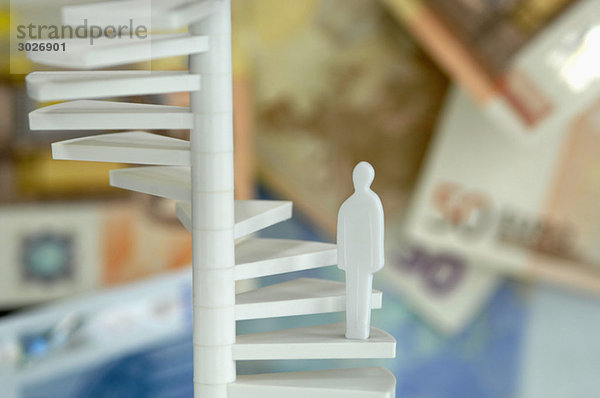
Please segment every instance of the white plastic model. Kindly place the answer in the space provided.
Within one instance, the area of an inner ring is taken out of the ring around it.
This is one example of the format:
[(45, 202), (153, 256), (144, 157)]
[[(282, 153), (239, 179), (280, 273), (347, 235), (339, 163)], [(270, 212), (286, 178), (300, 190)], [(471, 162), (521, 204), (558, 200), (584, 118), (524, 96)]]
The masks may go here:
[(384, 267), (384, 213), (380, 199), (370, 188), (374, 178), (374, 169), (368, 162), (360, 162), (354, 169), (352, 177), (355, 191), (342, 205), (339, 211), (337, 230), (338, 258), (338, 267), (346, 272), (346, 337), (350, 339), (368, 339), (370, 332), (371, 303), (369, 299), (372, 289), (373, 274)]
[[(371, 276), (382, 264), (382, 237), (381, 207), (374, 204), (375, 195), (368, 188), (374, 172), (361, 164), (357, 169), (357, 192), (342, 209), (344, 225), (340, 241), (349, 253), (342, 253), (342, 268), (360, 270), (354, 277), (348, 276), (348, 282), (361, 288), (352, 288), (347, 301), (344, 283), (326, 280), (302, 278), (236, 294), (235, 281), (337, 264), (337, 252), (335, 244), (277, 239), (258, 239), (247, 235), (291, 217), (291, 203), (278, 201), (234, 201), (231, 30), (230, 0), (128, 0), (66, 8), (63, 13), (64, 23), (78, 24), (86, 18), (96, 24), (110, 24), (114, 15), (129, 16), (139, 8), (140, 20), (149, 17), (162, 30), (179, 30), (189, 23), (188, 34), (169, 34), (142, 40), (99, 39), (92, 47), (86, 40), (68, 42), (69, 52), (35, 52), (27, 55), (36, 62), (65, 69), (94, 69), (184, 54), (189, 56), (190, 72), (81, 71), (35, 72), (27, 80), (29, 94), (42, 101), (69, 101), (39, 109), (30, 113), (30, 128), (41, 130), (133, 130), (74, 139), (53, 144), (53, 155), (60, 159), (131, 163), (150, 166), (111, 171), (111, 185), (177, 200), (177, 216), (191, 233), (193, 242), (194, 394), (196, 398), (254, 397), (259, 398), (337, 398), (391, 398), (395, 396), (395, 378), (388, 370), (378, 367), (236, 376), (236, 360), (349, 358), (389, 358), (395, 356), (395, 340), (387, 333), (367, 326), (368, 340), (352, 340), (344, 338), (344, 324), (321, 325), (264, 333), (236, 336), (236, 320), (341, 312), (351, 303), (349, 310), (369, 319), (366, 308), (381, 308), (382, 293), (371, 289)], [(190, 91), (191, 103), (189, 108), (147, 104), (135, 104), (94, 99), (175, 92)], [(139, 129), (190, 129), (190, 142), (150, 134)], [(366, 217), (376, 224), (369, 230), (358, 232), (355, 227), (368, 225)], [(363, 202), (369, 205), (369, 216), (364, 215)], [(364, 331), (355, 336), (366, 338)]]

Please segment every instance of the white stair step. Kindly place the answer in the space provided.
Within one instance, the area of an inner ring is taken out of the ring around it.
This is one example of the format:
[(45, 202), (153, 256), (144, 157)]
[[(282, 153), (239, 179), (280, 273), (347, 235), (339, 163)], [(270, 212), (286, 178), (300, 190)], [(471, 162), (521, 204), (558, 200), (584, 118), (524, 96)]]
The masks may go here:
[(105, 101), (79, 100), (49, 106), (38, 109), (29, 114), (30, 130), (100, 130), (123, 129), (190, 129), (193, 124), (193, 118), (188, 108), (172, 106)]
[(290, 359), (354, 359), (377, 358), (394, 358), (396, 353), (396, 342), (393, 336), (379, 329), (372, 327), (370, 333), (369, 340), (354, 340), (345, 338), (345, 323), (313, 326), (237, 336), (236, 343), (233, 347), (233, 360), (267, 360)]
[(52, 144), (53, 159), (93, 161), (121, 163), (185, 166), (190, 166), (190, 147), (188, 141), (139, 131), (134, 132), (114, 133), (79, 138), (58, 142)]
[(62, 72), (32, 72), (26, 78), (28, 95), (39, 102), (113, 97), (195, 91), (200, 89), (200, 76), (183, 71), (98, 71), (94, 72), (76, 71), (66, 71)]
[[(291, 316), (345, 311), (345, 287), (344, 283), (328, 280), (308, 278), (299, 278), (291, 281), (268, 286), (236, 295), (236, 319), (241, 320)], [(382, 300), (382, 292), (373, 289), (372, 300), (372, 309), (381, 308)]]
[(216, 10), (215, 1), (203, 0), (205, 1), (191, 1), (181, 5), (165, 8), (166, 12), (156, 18), (153, 12), (152, 24), (153, 28), (162, 29), (174, 29), (181, 28), (198, 21), (212, 14)]
[[(176, 167), (158, 166), (156, 167), (142, 167), (114, 170), (110, 171), (110, 182), (112, 186), (176, 200), (183, 202), (177, 204), (177, 216), (185, 227), (191, 231), (191, 212), (190, 167)], [(292, 202), (278, 201), (235, 201), (234, 215), (235, 219), (234, 235), (236, 239), (290, 218), (291, 218)]]
[(62, 24), (75, 26), (83, 24), (84, 19), (88, 19), (88, 24), (102, 27), (120, 25), (129, 25), (130, 18), (134, 26), (145, 25), (150, 25), (152, 29), (165, 30), (183, 28), (192, 23), (211, 15), (215, 10), (215, 1), (209, 0), (198, 1), (190, 0), (151, 0), (126, 0), (122, 1), (113, 1), (62, 7)]
[[(165, 166), (151, 166), (147, 167), (135, 167), (110, 171), (110, 184), (115, 187), (167, 198), (187, 203), (178, 204), (177, 213), (180, 220), (187, 229), (191, 231), (191, 207), (189, 203), (191, 199), (191, 176), (189, 167)], [(258, 201), (251, 207), (244, 207), (248, 211), (247, 215), (240, 214), (240, 223), (244, 219), (248, 220), (247, 228), (252, 229), (245, 232), (246, 225), (240, 225), (235, 237), (242, 236), (271, 225), (268, 218), (260, 218), (266, 222), (264, 226), (257, 228), (254, 222), (250, 221), (254, 216), (266, 212), (274, 212), (273, 216), (280, 214), (287, 214), (287, 210), (278, 206), (273, 206), (262, 201)], [(291, 216), (279, 220), (278, 222), (291, 217)]]
[(147, 61), (155, 59), (199, 53), (208, 51), (209, 46), (207, 38), (202, 36), (193, 36), (186, 34), (174, 34), (170, 35), (156, 35), (143, 38), (134, 37), (110, 38), (95, 38), (92, 45), (89, 38), (81, 39), (32, 40), (31, 43), (50, 44), (57, 43), (61, 45), (65, 42), (65, 51), (33, 51), (27, 52), (27, 58), (36, 63), (56, 67), (70, 69), (96, 69)]
[[(234, 236), (235, 239), (245, 236), (291, 218), (292, 214), (292, 202), (286, 201), (252, 200), (245, 200), (243, 201), (235, 201), (234, 206), (234, 215), (235, 219)], [(177, 205), (177, 216), (184, 226), (191, 232), (191, 203), (187, 202), (179, 202)]]
[(337, 263), (337, 252), (335, 244), (307, 241), (280, 239), (248, 239), (237, 244), (235, 248), (235, 256), (236, 260), (235, 275), (236, 280), (240, 280), (297, 271), (322, 267), (333, 265)]
[[(260, 200), (246, 200), (244, 201), (236, 201), (234, 206), (235, 216), (235, 228), (234, 233), (236, 239), (250, 234), (291, 218), (292, 216), (292, 201)], [(191, 204), (180, 203), (183, 207), (188, 204), (189, 213), (191, 218)]]
[(110, 173), (110, 185), (116, 187), (157, 196), (180, 201), (191, 202), (191, 193), (190, 186), (191, 182), (190, 167), (153, 166), (112, 170)]
[(228, 386), (228, 397), (233, 398), (259, 397), (264, 398), (362, 398), (394, 398), (396, 381), (394, 375), (384, 368), (380, 367), (367, 368), (339, 369), (295, 372), (286, 372), (270, 374), (246, 375), (238, 376), (236, 381)]

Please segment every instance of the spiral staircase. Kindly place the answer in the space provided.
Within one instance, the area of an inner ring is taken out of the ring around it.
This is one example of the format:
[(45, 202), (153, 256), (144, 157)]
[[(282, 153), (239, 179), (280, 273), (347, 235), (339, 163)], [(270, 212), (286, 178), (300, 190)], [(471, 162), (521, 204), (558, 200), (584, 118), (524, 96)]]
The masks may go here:
[[(189, 33), (164, 34), (136, 40), (99, 38), (91, 46), (86, 39), (66, 39), (67, 52), (29, 52), (28, 57), (36, 63), (72, 71), (34, 72), (27, 76), (28, 95), (41, 102), (61, 102), (32, 111), (29, 117), (31, 130), (127, 130), (125, 132), (96, 135), (54, 143), (51, 148), (55, 159), (129, 163), (144, 166), (113, 170), (110, 174), (110, 185), (177, 201), (177, 217), (193, 235), (194, 367), (195, 396), (199, 397), (374, 398), (394, 397), (395, 377), (382, 367), (291, 372), (237, 376), (235, 362), (248, 360), (386, 358), (395, 358), (395, 339), (385, 332), (372, 327), (368, 340), (351, 340), (344, 338), (344, 324), (330, 324), (235, 336), (236, 321), (345, 311), (345, 289), (342, 283), (321, 279), (301, 278), (235, 294), (235, 281), (334, 265), (337, 257), (335, 244), (295, 240), (255, 238), (252, 233), (292, 217), (292, 203), (285, 201), (233, 200), (233, 147), (230, 0), (121, 0), (63, 8), (63, 23), (75, 25), (88, 18), (90, 24), (109, 25), (116, 15), (149, 19), (153, 30), (170, 31), (188, 27)], [(96, 71), (105, 68), (182, 55), (189, 56), (190, 71)], [(182, 107), (107, 101), (105, 98), (190, 91), (191, 107)], [(190, 141), (143, 132), (147, 129), (190, 129)], [(382, 294), (374, 289), (372, 296), (372, 308), (381, 308)]]

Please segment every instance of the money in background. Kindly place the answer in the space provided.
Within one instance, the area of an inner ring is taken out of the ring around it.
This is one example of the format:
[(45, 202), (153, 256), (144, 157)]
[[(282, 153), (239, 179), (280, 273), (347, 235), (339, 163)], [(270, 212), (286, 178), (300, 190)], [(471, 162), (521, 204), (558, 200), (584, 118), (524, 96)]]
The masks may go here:
[(524, 141), (493, 126), (463, 91), (456, 89), (451, 92), (444, 117), (417, 190), (407, 224), (407, 234), (422, 245), (453, 251), (465, 256), (486, 259), (473, 264), (489, 267), (526, 278), (539, 278), (553, 282), (600, 292), (600, 274), (596, 244), (600, 222), (600, 177), (599, 146), (595, 143), (600, 127), (593, 115), (598, 105), (591, 102), (575, 117), (558, 118), (542, 132)]
[[(3, 270), (3, 276), (0, 280), (0, 308), (8, 309), (58, 298), (99, 288), (127, 283), (162, 272), (183, 267), (191, 263), (191, 237), (187, 230), (174, 218), (172, 204), (151, 200), (141, 201), (134, 198), (129, 200), (114, 201), (104, 205), (93, 201), (48, 204), (41, 206), (35, 203), (5, 206), (0, 209), (0, 266)], [(161, 206), (167, 207), (161, 213)]]
[(463, 254), (412, 243), (397, 228), (388, 238), (386, 260), (386, 274), (383, 283), (392, 283), (395, 290), (409, 302), (414, 311), (437, 330), (448, 335), (456, 334), (464, 330), (481, 309), (486, 305), (490, 297), (497, 289), (501, 278), (491, 269), (473, 265), (474, 260)]

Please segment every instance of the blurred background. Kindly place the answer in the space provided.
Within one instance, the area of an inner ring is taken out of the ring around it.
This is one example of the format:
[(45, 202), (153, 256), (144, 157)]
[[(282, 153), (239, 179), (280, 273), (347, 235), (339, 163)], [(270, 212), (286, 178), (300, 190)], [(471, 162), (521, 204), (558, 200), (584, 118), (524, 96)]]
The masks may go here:
[[(371, 162), (377, 171), (373, 189), (380, 195), (386, 214), (386, 268), (375, 276), (375, 287), (384, 291), (384, 311), (373, 311), (373, 324), (393, 334), (399, 343), (397, 359), (382, 361), (238, 362), (238, 373), (382, 364), (396, 373), (398, 398), (591, 398), (600, 392), (600, 74), (600, 1), (588, 0), (233, 0), (233, 26), (236, 166), (236, 197), (293, 200), (295, 218), (261, 232), (263, 236), (334, 241), (338, 207), (352, 193), (351, 170), (361, 159)], [(108, 170), (126, 165), (51, 160), (50, 142), (87, 135), (92, 132), (30, 132), (26, 114), (42, 105), (27, 97), (24, 75), (9, 73), (10, 3), (4, 0), (0, 13), (0, 263), (0, 398), (192, 397), (191, 286), (191, 236), (176, 219), (173, 202), (108, 187)], [(310, 318), (238, 322), (238, 334), (311, 323)], [(82, 2), (28, 0), (26, 13), (60, 23), (59, 4)], [(130, 102), (188, 105), (188, 94), (123, 99)], [(152, 61), (152, 69), (186, 69), (185, 58)], [(335, 266), (303, 274), (341, 280), (344, 276)], [(13, 59), (22, 69), (39, 70), (24, 58)], [(297, 274), (262, 279), (261, 285), (293, 278)], [(159, 132), (186, 139), (188, 131)]]

